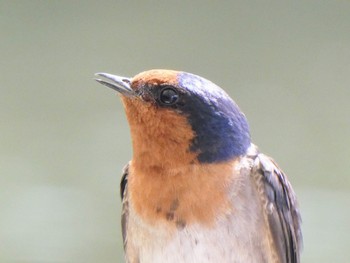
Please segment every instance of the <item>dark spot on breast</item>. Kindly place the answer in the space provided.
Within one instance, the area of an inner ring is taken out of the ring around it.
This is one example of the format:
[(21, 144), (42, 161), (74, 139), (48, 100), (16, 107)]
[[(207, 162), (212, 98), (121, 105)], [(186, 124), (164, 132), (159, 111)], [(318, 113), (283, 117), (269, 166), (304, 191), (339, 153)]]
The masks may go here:
[(174, 212), (170, 211), (171, 212), (166, 213), (166, 218), (168, 221), (172, 221), (174, 218)]
[(160, 213), (162, 210), (162, 208), (161, 207), (157, 207), (156, 209), (156, 213)]
[(199, 241), (196, 239), (195, 240), (195, 245), (197, 245)]
[(170, 207), (170, 211), (173, 212), (179, 207), (179, 200), (178, 199), (174, 199), (176, 200), (172, 200), (174, 201), (172, 202)]
[(184, 220), (180, 219), (177, 219), (179, 220), (176, 220), (176, 227), (180, 230), (182, 230), (184, 227), (185, 229), (186, 223)]
[(155, 173), (161, 173), (163, 169), (161, 166), (157, 165), (152, 165), (149, 167), (153, 170), (154, 170)]

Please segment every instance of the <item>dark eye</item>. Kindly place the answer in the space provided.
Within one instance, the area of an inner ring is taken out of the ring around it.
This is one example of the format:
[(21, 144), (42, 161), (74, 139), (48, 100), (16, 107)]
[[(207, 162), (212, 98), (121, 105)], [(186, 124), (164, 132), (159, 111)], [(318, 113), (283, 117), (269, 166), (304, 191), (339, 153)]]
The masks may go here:
[(177, 101), (179, 97), (178, 93), (175, 89), (168, 87), (166, 87), (161, 90), (159, 98), (162, 103), (166, 105), (172, 105), (177, 102)]

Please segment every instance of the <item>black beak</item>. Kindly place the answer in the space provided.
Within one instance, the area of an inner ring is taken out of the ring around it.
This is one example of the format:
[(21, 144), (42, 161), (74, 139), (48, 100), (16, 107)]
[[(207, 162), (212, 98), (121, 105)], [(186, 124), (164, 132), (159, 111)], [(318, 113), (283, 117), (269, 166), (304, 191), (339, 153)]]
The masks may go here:
[(129, 78), (114, 75), (106, 73), (96, 73), (95, 76), (97, 76), (102, 77), (110, 81), (107, 81), (97, 78), (94, 79), (101, 84), (110, 88), (117, 91), (123, 95), (129, 97), (133, 97), (137, 94), (132, 90), (131, 85), (131, 79)]

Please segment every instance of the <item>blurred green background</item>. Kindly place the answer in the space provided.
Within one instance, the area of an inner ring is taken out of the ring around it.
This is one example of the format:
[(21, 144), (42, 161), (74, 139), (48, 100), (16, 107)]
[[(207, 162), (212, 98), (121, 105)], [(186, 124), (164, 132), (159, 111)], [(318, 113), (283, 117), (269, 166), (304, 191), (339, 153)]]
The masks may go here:
[(288, 175), (298, 195), (303, 217), (304, 247), (303, 262), (350, 262), (350, 161), (349, 135), (350, 131), (350, 1), (240, 1), (222, 2), (208, 1), (168, 2), (148, 1), (2, 1), (0, 3), (0, 189), (0, 262), (123, 262), (120, 216), (119, 182), (122, 168), (132, 155), (128, 127), (121, 104), (113, 91), (99, 85), (92, 80), (94, 72), (106, 72), (128, 76), (132, 76), (141, 71), (154, 68), (180, 69), (206, 77), (227, 90), (246, 114), (250, 122), (252, 137), (261, 150), (273, 156)]

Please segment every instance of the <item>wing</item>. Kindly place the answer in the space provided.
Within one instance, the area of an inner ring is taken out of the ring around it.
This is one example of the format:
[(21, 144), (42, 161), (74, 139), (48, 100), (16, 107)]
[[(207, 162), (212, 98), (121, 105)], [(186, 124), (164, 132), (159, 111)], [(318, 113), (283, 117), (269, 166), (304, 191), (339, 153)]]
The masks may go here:
[(124, 167), (120, 185), (120, 193), (122, 200), (122, 216), (121, 220), (122, 228), (122, 232), (124, 248), (125, 249), (127, 243), (127, 239), (126, 232), (128, 220), (129, 213), (128, 200), (128, 193), (127, 188), (129, 169), (129, 163)]
[(253, 165), (252, 174), (257, 184), (258, 191), (263, 202), (266, 217), (265, 219), (270, 231), (270, 237), (271, 243), (275, 246), (278, 258), (284, 263), (300, 263), (300, 251), (302, 247), (301, 219), (295, 194), (286, 176), (274, 161), (269, 157), (258, 152), (255, 147), (255, 153), (249, 157), (253, 159)]

